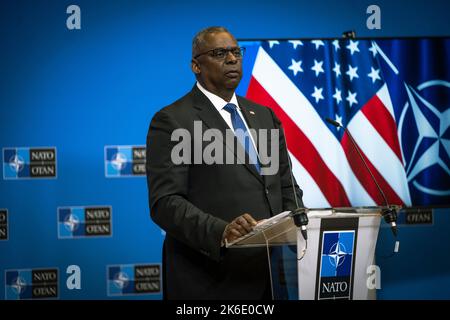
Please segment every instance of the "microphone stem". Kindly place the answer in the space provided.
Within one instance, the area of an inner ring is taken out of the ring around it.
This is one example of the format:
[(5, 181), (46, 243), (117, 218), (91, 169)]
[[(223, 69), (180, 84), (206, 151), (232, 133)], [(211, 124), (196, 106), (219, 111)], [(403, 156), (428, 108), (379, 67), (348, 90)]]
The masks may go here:
[(385, 203), (385, 209), (382, 209), (382, 215), (387, 223), (391, 224), (391, 229), (395, 237), (397, 237), (397, 228), (396, 224), (397, 216), (395, 207), (390, 207), (386, 197), (382, 189), (378, 183), (372, 172), (368, 166), (362, 154), (361, 153), (357, 144), (348, 128), (345, 128), (338, 122), (329, 118), (324, 119), (329, 123), (336, 127), (341, 128), (348, 134), (351, 143), (356, 150), (364, 165), (366, 169), (369, 173), (371, 177), (383, 199)]
[(390, 207), (389, 206), (387, 199), (385, 195), (374, 176), (371, 170), (370, 170), (355, 141), (353, 138), (352, 134), (350, 132), (346, 127), (344, 130), (348, 135), (357, 152), (363, 163), (365, 167), (371, 176), (371, 177), (377, 188), (382, 196), (385, 203), (386, 207)]

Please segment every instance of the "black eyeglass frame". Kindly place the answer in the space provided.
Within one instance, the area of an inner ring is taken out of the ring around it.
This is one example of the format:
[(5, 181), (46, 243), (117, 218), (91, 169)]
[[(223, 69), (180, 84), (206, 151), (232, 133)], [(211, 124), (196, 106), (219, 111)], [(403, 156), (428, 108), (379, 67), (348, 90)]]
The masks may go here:
[[(213, 51), (213, 55), (209, 55), (217, 59), (223, 59), (227, 56), (230, 51), (236, 59), (242, 59), (242, 58), (245, 53), (245, 47), (235, 47), (219, 48), (221, 47), (217, 48), (211, 49), (210, 50), (203, 52), (193, 57), (195, 59), (203, 55), (208, 54)], [(225, 55), (222, 57), (218, 57), (218, 54), (214, 52), (218, 52), (220, 50), (225, 50)], [(238, 55), (237, 57), (233, 51), (237, 49), (239, 49), (240, 53), (239, 57)]]

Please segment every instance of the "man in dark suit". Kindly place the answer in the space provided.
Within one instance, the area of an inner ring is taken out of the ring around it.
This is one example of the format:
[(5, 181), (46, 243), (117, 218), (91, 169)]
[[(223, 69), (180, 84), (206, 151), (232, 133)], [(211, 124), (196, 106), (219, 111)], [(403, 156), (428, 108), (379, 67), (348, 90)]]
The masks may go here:
[[(203, 129), (216, 129), (225, 136), (227, 130), (234, 130), (237, 136), (238, 129), (280, 129), (280, 123), (271, 109), (265, 107), (236, 96), (234, 92), (242, 77), (242, 59), (243, 49), (238, 47), (237, 41), (224, 27), (211, 27), (198, 32), (193, 41), (191, 67), (198, 81), (187, 95), (156, 113), (151, 122), (147, 138), (147, 176), (151, 217), (166, 233), (163, 250), (163, 290), (166, 299), (258, 299), (271, 298), (268, 262), (265, 248), (239, 249), (226, 249), (223, 245), (249, 233), (258, 221), (303, 205), (301, 201), (302, 192), (291, 179), (289, 161), (283, 133), (279, 131), (277, 172), (265, 175), (261, 173), (264, 166), (257, 152), (256, 135), (245, 148), (246, 162), (222, 163), (189, 162), (179, 163), (173, 160), (173, 151), (178, 141), (173, 141), (172, 134), (176, 129), (184, 129), (192, 139), (187, 143), (194, 148), (199, 145), (204, 149), (207, 143), (195, 135), (195, 123), (200, 123)], [(244, 148), (235, 135), (235, 149)], [(188, 155), (189, 160), (194, 158), (193, 154)], [(238, 158), (237, 151), (234, 160)]]

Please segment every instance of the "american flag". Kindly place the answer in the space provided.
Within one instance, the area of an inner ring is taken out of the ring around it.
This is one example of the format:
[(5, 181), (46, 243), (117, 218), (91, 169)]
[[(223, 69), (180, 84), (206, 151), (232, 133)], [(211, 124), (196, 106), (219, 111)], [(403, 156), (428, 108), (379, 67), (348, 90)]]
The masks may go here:
[(391, 98), (380, 67), (377, 55), (379, 47), (372, 40), (307, 40), (262, 41), (258, 47), (246, 93), (246, 97), (253, 101), (271, 107), (282, 122), (293, 166), (293, 171), (299, 186), (304, 190), (304, 202), (307, 207), (324, 207), (385, 205), (383, 198), (351, 143), (346, 131), (328, 124), (325, 119), (330, 118), (340, 123), (351, 132), (362, 154), (387, 198), (390, 204), (411, 206), (411, 201)]

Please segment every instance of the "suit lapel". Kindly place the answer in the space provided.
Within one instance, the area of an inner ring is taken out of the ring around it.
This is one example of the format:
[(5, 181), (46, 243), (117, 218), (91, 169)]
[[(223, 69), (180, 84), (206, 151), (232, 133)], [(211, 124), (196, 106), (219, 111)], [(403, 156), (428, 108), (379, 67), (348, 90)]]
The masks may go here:
[[(217, 129), (222, 133), (222, 137), (226, 137), (226, 130), (230, 128), (217, 110), (208, 98), (194, 85), (194, 87), (192, 91), (194, 106), (198, 111), (197, 115), (207, 127)], [(240, 154), (245, 154), (245, 151), (235, 136), (233, 136), (234, 144), (235, 148), (227, 144), (226, 140), (222, 139), (223, 144), (231, 151), (235, 154), (236, 159), (239, 159), (239, 163), (244, 163), (245, 167), (262, 183), (265, 184), (260, 174), (256, 170), (255, 166), (247, 163), (244, 158), (240, 157)], [(244, 116), (246, 119), (248, 126), (257, 130), (255, 120), (248, 121), (249, 116), (245, 114)], [(241, 107), (242, 100), (238, 100)], [(238, 153), (237, 149), (240, 149)]]

